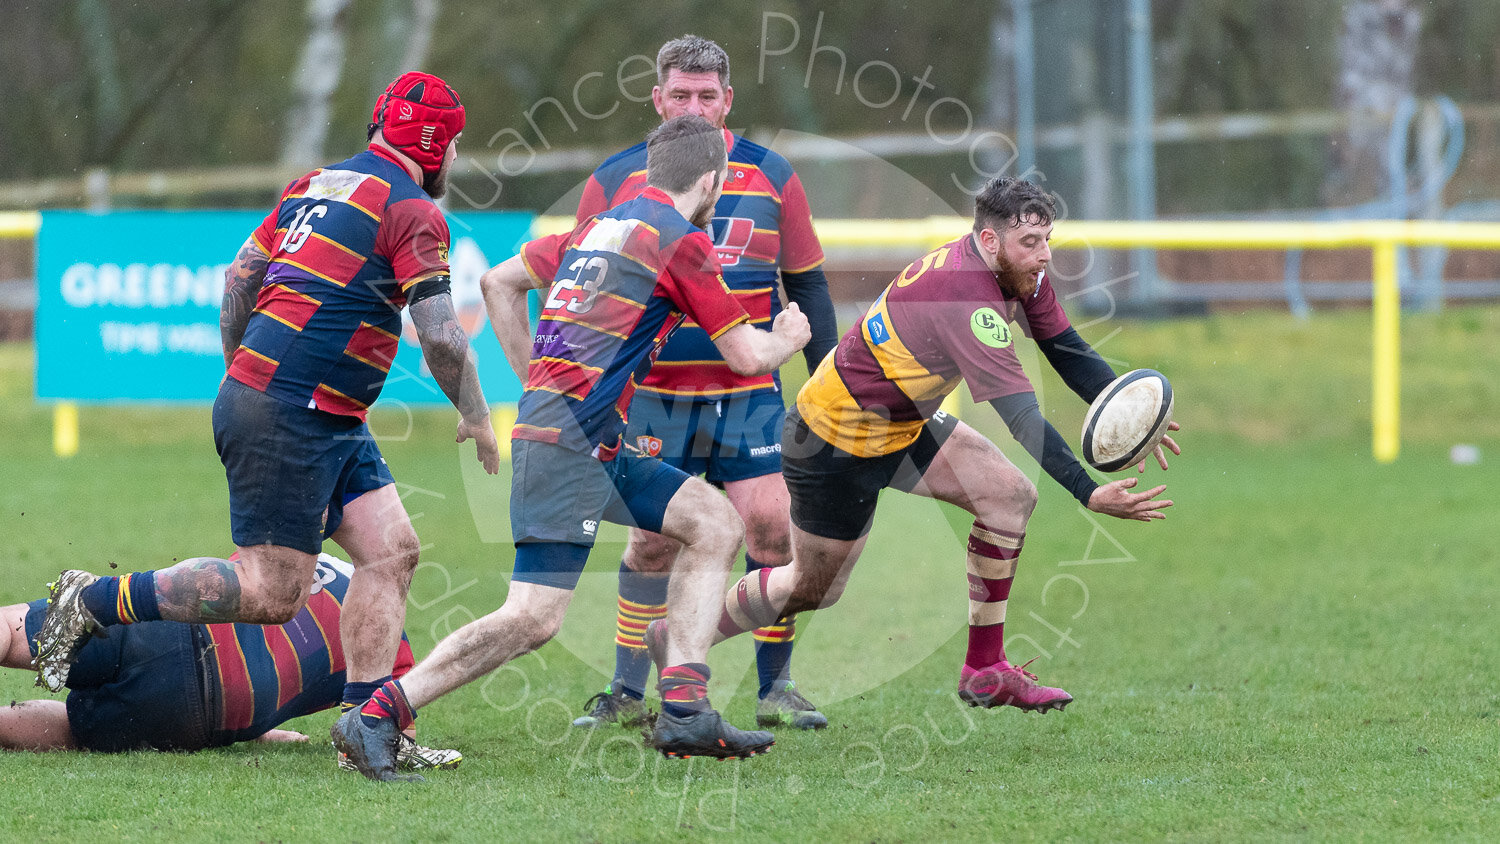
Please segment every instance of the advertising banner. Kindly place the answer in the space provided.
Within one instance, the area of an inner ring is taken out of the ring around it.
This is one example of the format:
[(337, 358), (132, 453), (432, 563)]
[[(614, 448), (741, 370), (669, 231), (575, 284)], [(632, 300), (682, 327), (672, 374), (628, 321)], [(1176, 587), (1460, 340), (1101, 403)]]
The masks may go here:
[[(259, 212), (131, 211), (101, 213), (45, 211), (37, 238), (36, 398), (87, 402), (212, 403), (224, 371), (218, 320), (225, 270), (263, 214)], [(450, 218), (452, 289), (455, 307), (476, 351), (481, 382), (491, 403), (515, 402), (521, 391), (488, 324), (478, 283), (483, 271), (514, 254), (529, 235), (533, 215), (524, 213), (478, 213)], [(379, 403), (398, 402), (410, 405), (447, 405), (448, 401), (427, 370), (408, 316), (400, 348)]]

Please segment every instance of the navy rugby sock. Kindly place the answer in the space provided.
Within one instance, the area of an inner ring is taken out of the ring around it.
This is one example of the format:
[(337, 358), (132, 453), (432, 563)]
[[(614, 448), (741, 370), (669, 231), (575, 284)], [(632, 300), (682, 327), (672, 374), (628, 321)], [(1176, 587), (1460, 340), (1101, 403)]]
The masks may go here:
[(620, 567), (616, 646), (616, 664), (611, 686), (616, 693), (622, 693), (637, 700), (642, 700), (651, 669), (651, 662), (642, 638), (650, 622), (666, 617), (666, 602), (670, 573), (641, 573), (630, 570), (622, 560)]
[(130, 624), (140, 622), (161, 620), (155, 588), (155, 571), (133, 572), (119, 577), (101, 577), (94, 583), (82, 590), (80, 597), (86, 609), (102, 625)]

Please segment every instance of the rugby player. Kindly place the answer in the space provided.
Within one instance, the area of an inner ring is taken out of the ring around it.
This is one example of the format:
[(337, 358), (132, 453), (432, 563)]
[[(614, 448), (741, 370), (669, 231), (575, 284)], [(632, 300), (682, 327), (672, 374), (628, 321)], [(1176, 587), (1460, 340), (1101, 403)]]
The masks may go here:
[[(1043, 415), (1016, 353), (1014, 324), (1034, 341), (1067, 385), (1088, 403), (1116, 377), (1113, 370), (1069, 324), (1047, 275), (1054, 207), (1051, 197), (1028, 181), (997, 177), (977, 194), (973, 230), (913, 262), (892, 282), (803, 387), (783, 429), (784, 471), (791, 495), (793, 563), (745, 576), (728, 593), (716, 640), (749, 631), (784, 615), (836, 603), (866, 542), (880, 490), (889, 487), (957, 505), (975, 516), (967, 545), (969, 609), (968, 651), (960, 673), (959, 696), (975, 707), (1011, 706), (1036, 712), (1063, 708), (1073, 699), (1065, 690), (1040, 685), (1035, 675), (1007, 660), (1003, 644), (1006, 606), (1038, 490), (991, 441), (938, 407), (964, 381), (976, 402), (989, 402), (1040, 467), (1090, 511), (1143, 522), (1165, 518), (1164, 485), (1133, 493), (1137, 478), (1097, 484)], [(648, 629), (647, 644), (655, 657), (668, 624), (659, 620)], [(1170, 435), (1154, 451), (1162, 470), (1168, 465), (1161, 446), (1181, 454)]]
[[(490, 320), (509, 362), (526, 384), (513, 431), (511, 517), (516, 549), (513, 579), (503, 606), (448, 636), (402, 680), (388, 681), (361, 710), (347, 712), (333, 727), (334, 742), (371, 779), (395, 780), (393, 754), (396, 731), (409, 725), (420, 707), (547, 642), (558, 631), (602, 519), (664, 533), (682, 543), (668, 595), (669, 615), (677, 625), (663, 641), (659, 688), (663, 702), (650, 742), (667, 757), (705, 755), (724, 758), (756, 755), (774, 743), (770, 733), (740, 731), (724, 721), (708, 701), (706, 653), (720, 609), (723, 586), (744, 530), (732, 507), (705, 482), (640, 451), (624, 439), (632, 393), (670, 332), (688, 317), (704, 328), (735, 371), (748, 375), (773, 371), (807, 343), (808, 323), (794, 305), (777, 317), (770, 332), (757, 329), (720, 277), (711, 242), (703, 229), (725, 180), (726, 156), (722, 132), (697, 116), (685, 115), (658, 126), (648, 137), (648, 187), (640, 196), (583, 222), (572, 231), (532, 241), (481, 280)], [(534, 333), (528, 322), (527, 292), (545, 288), (539, 325)]]
[(214, 440), (228, 479), (235, 560), (198, 556), (160, 570), (105, 577), (68, 569), (57, 579), (37, 642), (38, 683), (58, 692), (67, 680), (70, 665), (94, 629), (157, 620), (281, 624), (293, 619), (306, 603), (327, 526), (338, 525), (330, 537), (346, 551), (355, 569), (340, 632), (348, 663), (345, 703), (362, 704), (388, 678), (400, 641), (408, 589), (421, 547), (388, 468), (365, 422), (396, 356), (403, 307), (408, 307), (432, 376), (460, 412), (457, 440), (474, 439), (485, 471), (498, 473), (499, 452), (469, 346), (449, 294), (448, 227), (433, 199), (442, 196), (466, 116), (457, 94), (437, 76), (412, 71), (397, 78), (378, 99), (367, 132), (369, 148), (347, 160), (306, 174), (287, 187), (278, 204), (252, 233), (227, 272), (220, 324), (227, 371), (213, 408)]
[[(319, 555), (308, 602), (289, 623), (272, 627), (241, 624), (189, 624), (166, 621), (148, 622), (111, 629), (107, 637), (89, 639), (69, 675), (67, 700), (28, 700), (0, 708), (0, 748), (11, 750), (86, 750), (112, 752), (141, 749), (192, 751), (247, 741), (307, 741), (305, 734), (275, 728), (288, 720), (339, 705), (345, 684), (345, 662), (337, 632), (353, 566), (328, 554)], [(0, 608), (0, 667), (30, 670), (35, 652), (34, 639), (46, 610), (45, 598)], [(403, 770), (455, 768), (463, 758), (457, 751), (425, 748), (404, 736), (400, 756)], [(411, 649), (403, 636), (391, 674), (401, 677), (413, 664)]]
[[(777, 283), (810, 321), (811, 338), (802, 351), (810, 373), (838, 341), (837, 326), (822, 267), (823, 257), (801, 181), (784, 156), (724, 129), (734, 97), (728, 55), (713, 41), (687, 34), (662, 45), (656, 60), (658, 81), (651, 102), (664, 121), (684, 114), (699, 115), (724, 132), (730, 173), (708, 228), (726, 283), (757, 325), (769, 325), (782, 308)], [(744, 375), (730, 367), (702, 327), (690, 322), (674, 333), (635, 393), (626, 440), (667, 463), (722, 487), (746, 526), (746, 572), (790, 561), (787, 487), (781, 475), (780, 433), (785, 410), (776, 373)], [(644, 719), (643, 695), (651, 666), (641, 638), (648, 623), (665, 615), (669, 572), (679, 544), (657, 533), (633, 528), (620, 566), (615, 671), (604, 691), (590, 699), (574, 726), (591, 727), (614, 722), (633, 728)], [(802, 729), (826, 727), (827, 718), (799, 692), (788, 672), (795, 634), (795, 616), (787, 616), (754, 631), (759, 686), (756, 718), (761, 727), (787, 722)], [(578, 223), (640, 194), (646, 184), (646, 146), (640, 143), (607, 159), (588, 179), (577, 212)]]

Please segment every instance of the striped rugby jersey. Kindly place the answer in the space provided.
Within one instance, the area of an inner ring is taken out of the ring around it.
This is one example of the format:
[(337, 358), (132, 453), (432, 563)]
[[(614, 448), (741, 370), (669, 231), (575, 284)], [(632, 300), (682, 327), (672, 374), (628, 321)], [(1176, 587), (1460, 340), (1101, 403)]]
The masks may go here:
[(545, 295), (513, 438), (555, 443), (610, 459), (617, 450), (633, 394), (667, 338), (686, 316), (703, 328), (706, 338), (715, 338), (750, 318), (720, 275), (711, 240), (674, 208), (669, 195), (648, 186), (639, 196), (579, 224), (574, 230), (528, 242), (521, 250), (522, 261), (535, 282), (552, 282)]
[(347, 160), (305, 175), (286, 188), (279, 203), (251, 236), (271, 259), (256, 304), (229, 370), (229, 377), (292, 404), (363, 419), (381, 391), (397, 351), (401, 325), (400, 312), (415, 284), (448, 275), (448, 227), (439, 209), (399, 163), (375, 146)]
[(1016, 323), (1027, 336), (1047, 340), (1071, 327), (1048, 278), (1042, 277), (1034, 294), (1023, 303), (1004, 294), (968, 233), (913, 262), (887, 287), (862, 318), (844, 334), (834, 353), (826, 357), (798, 394), (795, 406), (805, 422), (820, 438), (855, 456), (870, 457), (893, 453), (912, 443), (947, 395), (965, 380), (976, 403), (1033, 390), (1015, 351), (1010, 323)]
[[(824, 257), (813, 227), (804, 188), (788, 161), (779, 154), (725, 130), (730, 172), (709, 229), (725, 281), (757, 326), (767, 329), (781, 307), (778, 270), (792, 273), (810, 270), (822, 264)], [(688, 396), (709, 400), (778, 388), (774, 375), (740, 376), (730, 370), (705, 331), (691, 320), (672, 336), (640, 387), (642, 391), (672, 396)], [(579, 222), (640, 194), (646, 184), (646, 146), (642, 143), (606, 159), (587, 181), (577, 214)]]
[[(252, 739), (288, 720), (333, 707), (341, 701), (346, 677), (339, 630), (341, 608), (353, 566), (323, 553), (317, 560), (315, 581), (307, 604), (290, 622), (277, 626), (230, 623), (204, 625), (211, 641), (212, 666), (220, 687), (220, 708), (218, 744)], [(392, 676), (401, 677), (415, 664), (410, 646), (403, 634)]]

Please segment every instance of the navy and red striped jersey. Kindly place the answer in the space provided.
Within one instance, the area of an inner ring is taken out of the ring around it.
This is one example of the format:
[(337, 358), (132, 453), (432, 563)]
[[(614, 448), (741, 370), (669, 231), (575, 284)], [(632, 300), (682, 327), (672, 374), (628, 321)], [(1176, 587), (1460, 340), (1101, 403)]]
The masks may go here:
[(712, 339), (750, 318), (721, 277), (713, 246), (706, 233), (682, 217), (664, 192), (647, 186), (639, 196), (579, 224), (574, 230), (528, 242), (519, 253), (530, 275), (547, 288), (513, 438), (556, 443), (612, 458), (626, 424), (630, 400), (668, 336), (688, 316)]
[[(781, 307), (778, 270), (794, 274), (815, 268), (823, 263), (823, 253), (813, 227), (804, 188), (788, 161), (779, 154), (725, 130), (729, 175), (709, 229), (725, 281), (757, 326), (767, 329)], [(668, 396), (688, 396), (710, 400), (776, 388), (775, 375), (741, 376), (731, 371), (705, 331), (691, 321), (673, 335), (639, 389)], [(608, 158), (587, 181), (577, 214), (579, 222), (640, 194), (646, 185), (646, 147), (643, 143)]]
[[(254, 739), (287, 720), (333, 707), (341, 701), (346, 677), (339, 630), (341, 610), (353, 566), (325, 554), (318, 558), (313, 590), (307, 604), (290, 622), (279, 626), (230, 623), (205, 625), (211, 642), (212, 664), (220, 686), (219, 738), (224, 743)], [(400, 678), (414, 665), (412, 650), (403, 634), (392, 676)]]
[(448, 228), (440, 210), (400, 164), (379, 148), (373, 147), (345, 161), (307, 174), (293, 183), (251, 237), (271, 259), (255, 307), (229, 369), (229, 377), (292, 404), (363, 419), (381, 391), (397, 351), (401, 325), (400, 312), (415, 284), (448, 275)]

